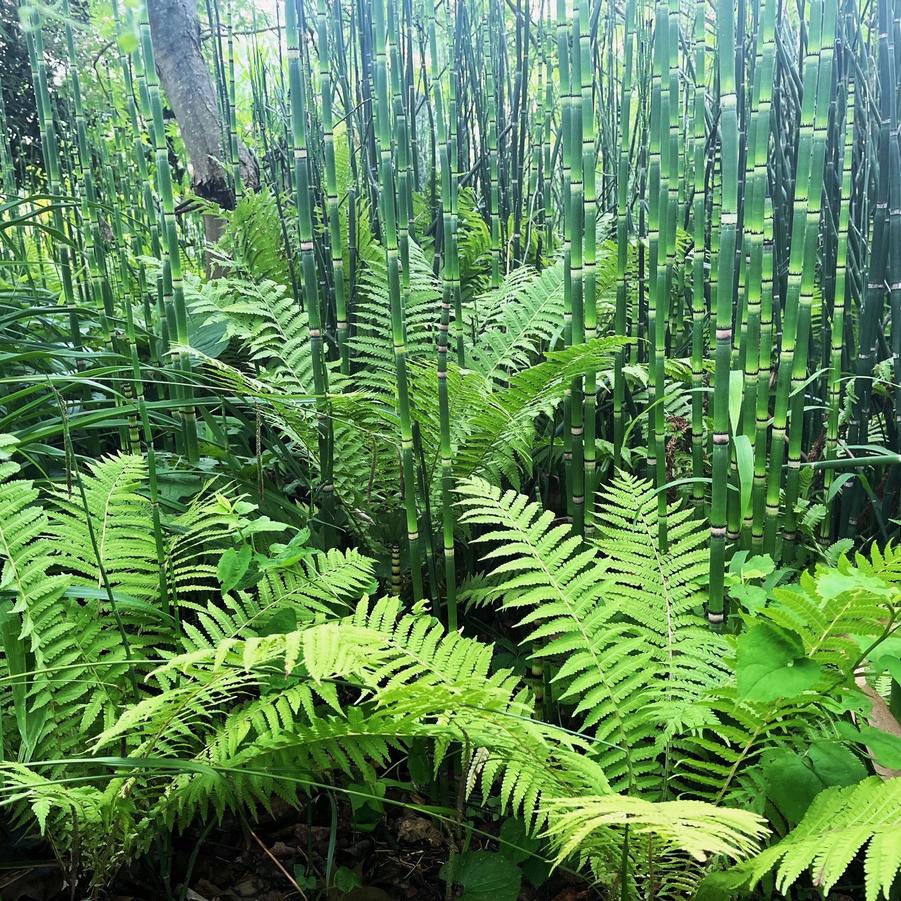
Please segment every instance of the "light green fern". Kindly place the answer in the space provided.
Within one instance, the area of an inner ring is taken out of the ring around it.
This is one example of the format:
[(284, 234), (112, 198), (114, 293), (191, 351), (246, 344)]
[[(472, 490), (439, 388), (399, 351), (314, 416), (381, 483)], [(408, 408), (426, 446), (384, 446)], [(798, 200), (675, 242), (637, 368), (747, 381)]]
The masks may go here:
[(787, 836), (744, 864), (711, 879), (712, 888), (722, 884), (733, 890), (742, 884), (752, 888), (770, 871), (775, 871), (777, 889), (785, 894), (808, 868), (814, 883), (826, 897), (859, 853), (863, 853), (866, 901), (876, 901), (880, 896), (888, 899), (901, 867), (901, 779), (884, 780), (874, 775), (855, 785), (829, 788), (817, 795), (801, 822)]

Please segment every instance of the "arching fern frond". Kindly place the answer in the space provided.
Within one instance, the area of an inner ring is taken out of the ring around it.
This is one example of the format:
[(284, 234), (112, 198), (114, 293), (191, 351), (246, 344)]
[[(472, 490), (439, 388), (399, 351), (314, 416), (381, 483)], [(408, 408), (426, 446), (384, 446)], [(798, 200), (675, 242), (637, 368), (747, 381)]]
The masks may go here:
[(480, 330), (472, 352), (470, 366), (489, 378), (506, 377), (509, 373), (531, 365), (537, 353), (563, 329), (563, 262), (558, 262), (538, 273), (526, 267), (512, 270), (505, 278), (501, 286), (480, 296), (474, 303), (480, 316)]
[(563, 700), (571, 699), (586, 729), (593, 728), (600, 749), (598, 759), (614, 790), (626, 786), (637, 787), (649, 784), (656, 769), (651, 739), (656, 731), (644, 712), (657, 671), (653, 649), (628, 623), (616, 621), (617, 605), (604, 603), (606, 569), (592, 549), (582, 549), (581, 539), (563, 525), (554, 525), (554, 515), (512, 491), (505, 492), (482, 479), (471, 478), (459, 485), (464, 523), (486, 528), (476, 539), (490, 548), (482, 559), (494, 564), (497, 596), (504, 609), (519, 611), (536, 658), (559, 658), (562, 662), (554, 680), (564, 683)]
[(259, 378), (294, 394), (313, 394), (312, 364), (307, 317), (284, 285), (267, 279), (256, 281), (224, 277), (206, 283), (192, 306), (196, 312), (225, 323), (227, 336), (236, 339), (247, 348), (251, 360), (265, 367)]
[(901, 866), (901, 779), (884, 780), (874, 775), (852, 786), (829, 788), (817, 795), (801, 822), (784, 838), (749, 861), (708, 880), (711, 889), (721, 885), (733, 891), (742, 884), (752, 888), (770, 871), (775, 871), (777, 889), (785, 894), (806, 869), (810, 869), (816, 886), (826, 897), (860, 851), (864, 853), (863, 865), (866, 901), (876, 901), (880, 897), (888, 898)]
[(593, 837), (597, 831), (605, 832), (612, 827), (629, 827), (634, 836), (652, 836), (659, 841), (657, 854), (678, 850), (702, 863), (714, 856), (722, 856), (732, 860), (740, 860), (753, 854), (768, 831), (763, 818), (751, 811), (715, 806), (704, 802), (685, 800), (651, 802), (640, 797), (610, 794), (594, 797), (576, 797), (549, 801), (549, 822), (547, 833), (561, 861), (575, 854), (586, 860), (592, 856)]
[(83, 606), (66, 592), (72, 582), (68, 574), (59, 574), (54, 543), (46, 537), (51, 525), (44, 508), (37, 503), (38, 493), (30, 481), (9, 479), (18, 472), (18, 464), (7, 461), (0, 463), (0, 554), (3, 564), (1, 583), (6, 597), (0, 599), (5, 662), (10, 674), (16, 677), (11, 688), (14, 709), (21, 743), (18, 753), (26, 761), (46, 743), (56, 756), (68, 750), (101, 714), (108, 724), (116, 713), (128, 669), (120, 638), (110, 619), (89, 600)]
[(668, 705), (690, 705), (706, 690), (726, 680), (729, 672), (723, 660), (730, 648), (725, 640), (711, 631), (700, 615), (709, 565), (707, 537), (690, 508), (670, 505), (667, 511), (667, 548), (660, 548), (658, 525), (658, 495), (652, 484), (621, 472), (599, 495), (596, 508), (598, 538), (595, 543), (607, 564), (606, 599), (616, 605), (620, 615), (629, 618), (639, 628), (645, 641), (654, 648), (660, 673), (658, 714)]
[[(350, 342), (353, 356), (360, 365), (356, 384), (362, 388), (393, 397), (395, 388), (394, 356), (390, 319), (385, 313), (389, 308), (387, 265), (384, 250), (368, 260), (359, 282), (359, 296), (354, 308), (355, 333)], [(410, 360), (433, 359), (435, 352), (435, 330), (438, 319), (438, 306), (441, 290), (419, 246), (412, 239), (409, 244), (410, 260), (410, 290), (404, 305), (405, 340), (407, 355)]]
[(227, 211), (216, 208), (217, 215), (226, 217), (226, 230), (220, 244), (232, 257), (234, 262), (247, 276), (271, 280), (287, 287), (291, 284), (290, 264), (285, 254), (285, 246), (276, 199), (268, 186), (264, 186), (258, 191), (247, 191), (239, 198), (233, 210)]

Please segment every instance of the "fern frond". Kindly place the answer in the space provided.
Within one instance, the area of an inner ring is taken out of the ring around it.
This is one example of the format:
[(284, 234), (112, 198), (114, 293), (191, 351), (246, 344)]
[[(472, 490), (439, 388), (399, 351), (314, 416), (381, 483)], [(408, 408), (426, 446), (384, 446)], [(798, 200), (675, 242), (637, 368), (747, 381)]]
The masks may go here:
[(488, 379), (508, 376), (509, 371), (516, 371), (529, 366), (540, 349), (550, 344), (563, 329), (563, 262), (558, 262), (538, 273), (526, 267), (512, 270), (505, 278), (501, 286), (480, 296), (475, 303), (480, 317), (480, 330), (473, 348), (469, 364)]
[(724, 856), (732, 860), (742, 860), (757, 851), (760, 842), (768, 833), (764, 819), (751, 811), (720, 807), (698, 801), (679, 801), (651, 802), (640, 797), (610, 794), (596, 797), (576, 797), (549, 801), (549, 822), (547, 833), (561, 862), (576, 852), (584, 858), (592, 854), (592, 837), (597, 830), (606, 831), (610, 826), (627, 827), (637, 835), (652, 836), (660, 841), (663, 850), (681, 851), (698, 861), (705, 861), (714, 856)]
[(643, 638), (655, 648), (661, 675), (659, 700), (667, 704), (690, 705), (708, 688), (726, 681), (728, 674), (724, 659), (729, 649), (727, 642), (709, 629), (698, 614), (705, 598), (701, 588), (706, 582), (709, 564), (708, 538), (689, 509), (671, 505), (667, 511), (667, 548), (660, 548), (658, 524), (658, 495), (651, 483), (620, 472), (600, 494), (596, 506), (599, 537), (595, 544), (606, 561), (608, 574), (605, 592), (608, 601), (616, 604), (619, 614), (631, 620), (640, 628)]
[(216, 210), (217, 215), (226, 217), (226, 231), (220, 243), (225, 250), (231, 253), (234, 262), (247, 276), (268, 279), (286, 286), (291, 286), (290, 265), (285, 255), (284, 242), (276, 199), (269, 187), (265, 185), (258, 191), (244, 193), (231, 211)]
[(575, 714), (581, 717), (585, 728), (594, 728), (601, 766), (613, 787), (647, 785), (656, 767), (651, 740), (655, 728), (644, 714), (656, 672), (652, 647), (627, 624), (616, 621), (616, 606), (604, 604), (605, 568), (593, 550), (581, 549), (581, 539), (566, 526), (553, 526), (553, 514), (512, 491), (505, 492), (481, 479), (473, 478), (459, 484), (463, 523), (487, 527), (477, 540), (491, 548), (482, 558), (495, 564), (493, 574), (497, 581), (497, 596), (505, 609), (520, 611), (521, 624), (527, 628), (534, 658), (559, 658), (563, 661), (554, 679), (566, 685), (562, 697), (576, 702)]
[[(102, 569), (114, 591), (145, 601), (159, 598), (159, 569), (150, 502), (140, 491), (146, 490), (147, 474), (146, 464), (142, 456), (120, 454), (89, 464), (89, 471), (81, 476), (87, 504), (86, 513), (79, 492), (55, 484), (49, 492), (53, 501), (49, 524), (54, 548), (63, 567), (92, 587), (103, 587)], [(97, 549), (96, 554), (85, 517), (90, 517)]]
[(27, 761), (46, 741), (53, 757), (65, 752), (100, 717), (110, 723), (121, 699), (121, 687), (128, 669), (119, 635), (106, 615), (89, 603), (83, 607), (66, 593), (72, 582), (68, 574), (58, 574), (54, 543), (46, 537), (51, 524), (44, 508), (36, 503), (38, 494), (31, 481), (9, 479), (18, 472), (18, 464), (7, 461), (0, 463), (0, 557), (4, 562), (0, 585), (9, 597), (3, 601), (2, 631), (6, 664), (10, 674), (18, 677), (11, 689), (21, 745), (20, 756)]
[(901, 779), (884, 780), (874, 775), (852, 786), (829, 788), (817, 795), (801, 822), (787, 836), (746, 863), (733, 868), (725, 876), (739, 876), (752, 888), (771, 870), (775, 871), (776, 885), (785, 894), (806, 869), (811, 869), (814, 883), (825, 896), (830, 892), (860, 851), (864, 853), (865, 894), (867, 901), (875, 901), (880, 897), (888, 898), (901, 866)]
[(262, 367), (261, 377), (269, 384), (295, 394), (313, 395), (312, 360), (310, 350), (307, 317), (283, 284), (265, 279), (255, 281), (233, 278), (224, 278), (207, 282), (192, 305), (195, 312), (225, 323), (228, 337), (236, 339), (245, 346), (251, 359)]
[(857, 637), (878, 636), (884, 632), (886, 622), (894, 621), (901, 609), (901, 554), (889, 546), (884, 554), (874, 547), (869, 560), (859, 553), (853, 562), (843, 556), (835, 567), (819, 566), (813, 574), (804, 572), (796, 585), (776, 587), (771, 602), (759, 611), (758, 615), (798, 634), (803, 641), (806, 654), (821, 664), (835, 667), (849, 675), (859, 661), (861, 650)]
[[(373, 254), (360, 278), (358, 298), (354, 308), (355, 334), (350, 340), (353, 356), (361, 366), (356, 383), (364, 389), (393, 398), (395, 382), (393, 346), (389, 319), (384, 312), (389, 308), (387, 263), (384, 251), (379, 248), (379, 253)], [(409, 244), (410, 272), (410, 290), (405, 300), (404, 317), (407, 356), (409, 360), (426, 359), (433, 360), (435, 352), (435, 332), (441, 289), (420, 247), (412, 239)]]

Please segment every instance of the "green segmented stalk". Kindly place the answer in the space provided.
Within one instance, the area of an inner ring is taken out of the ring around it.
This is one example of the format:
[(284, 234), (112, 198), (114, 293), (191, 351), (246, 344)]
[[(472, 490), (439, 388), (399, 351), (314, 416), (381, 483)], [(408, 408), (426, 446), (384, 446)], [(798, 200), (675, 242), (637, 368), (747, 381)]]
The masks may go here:
[[(412, 199), (410, 154), (407, 113), (404, 103), (404, 96), (401, 79), (402, 71), (399, 49), (399, 40), (393, 40), (390, 45), (390, 77), (394, 118), (394, 144), (397, 157), (397, 170), (396, 174), (398, 238), (400, 256), (402, 299), (402, 311), (408, 307), (410, 292), (410, 223), (412, 219)], [(398, 34), (394, 3), (390, 1), (387, 10), (387, 27), (389, 36)]]
[[(583, 188), (583, 309), (584, 337), (590, 340), (597, 336), (596, 250), (597, 232), (597, 209), (596, 174), (597, 161), (595, 128), (594, 85), (591, 50), (591, 34), (588, 28), (588, 4), (584, 3), (586, 27), (580, 31), (579, 43), (573, 50), (580, 55), (581, 122), (582, 140), (581, 145)], [(584, 440), (583, 444), (584, 470), (583, 486), (585, 523), (590, 529), (593, 515), (597, 460), (596, 431), (596, 405), (597, 373), (589, 370), (584, 379)]]
[[(760, 224), (760, 297), (759, 350), (757, 356), (757, 383), (754, 393), (754, 470), (752, 492), (751, 548), (754, 553), (762, 552), (764, 530), (770, 391), (769, 386), (773, 339), (773, 315), (775, 303), (774, 293), (777, 286), (773, 276), (774, 254), (773, 207), (767, 184), (767, 162), (775, 67), (775, 4), (770, 0), (762, 11), (758, 67), (761, 73), (754, 152), (755, 164), (753, 174), (757, 215), (762, 211), (762, 226), (758, 218), (755, 227)], [(745, 408), (745, 415), (750, 417), (750, 408)]]
[[(850, 218), (850, 204), (852, 185), (852, 154), (854, 134), (855, 106), (855, 83), (848, 74), (843, 82), (845, 101), (845, 113), (842, 123), (843, 138), (837, 164), (837, 174), (840, 184), (834, 288), (833, 313), (831, 328), (829, 386), (829, 411), (826, 436), (825, 457), (827, 461), (836, 459), (842, 396), (842, 359), (844, 347), (845, 315), (850, 299), (850, 285), (846, 279), (848, 263), (848, 237)], [(834, 470), (827, 467), (824, 471), (824, 491), (826, 510), (821, 526), (821, 538), (827, 542), (833, 535), (833, 499), (829, 496), (834, 477)]]
[(319, 0), (317, 20), (318, 27), (321, 103), (321, 119), (324, 144), (326, 201), (335, 307), (337, 323), (336, 334), (340, 359), (340, 371), (347, 376), (350, 372), (350, 351), (348, 343), (349, 328), (345, 281), (343, 248), (339, 213), (333, 119), (333, 106), (334, 90), (331, 71), (330, 26), (326, 0)]
[[(25, 35), (32, 72), (43, 156), (50, 194), (57, 198), (61, 197), (63, 191), (60, 167), (60, 152), (47, 80), (46, 63), (44, 59), (42, 27), (40, 16), (36, 8), (24, 5), (20, 8), (25, 12)], [(82, 350), (80, 327), (76, 306), (69, 249), (64, 241), (53, 241), (54, 253), (58, 261), (64, 301), (69, 309), (69, 329), (74, 350)], [(52, 219), (55, 230), (62, 234), (64, 230), (63, 212), (57, 200), (52, 207)]]
[[(620, 142), (617, 177), (617, 282), (614, 332), (620, 336), (627, 337), (627, 285), (626, 281), (629, 253), (628, 207), (633, 59), (635, 40), (635, 0), (627, 0), (625, 11), (624, 36), (624, 65), (620, 104), (619, 127), (619, 138)], [(625, 427), (623, 412), (623, 404), (625, 393), (625, 381), (623, 372), (626, 350), (619, 347), (615, 352), (614, 371), (613, 422), (614, 436), (614, 469), (621, 465)]]
[[(787, 473), (784, 504), (785, 512), (782, 557), (787, 564), (793, 561), (797, 530), (796, 502), (798, 497), (805, 405), (805, 388), (810, 340), (811, 311), (814, 291), (818, 242), (822, 209), (823, 185), (832, 78), (837, 0), (824, 0), (820, 29), (814, 25), (811, 30), (811, 43), (818, 39), (817, 77), (813, 119), (809, 179), (805, 198), (807, 204), (801, 280), (798, 307), (797, 330), (791, 376), (790, 426)], [(812, 5), (812, 14), (816, 14), (816, 6)], [(798, 182), (803, 173), (799, 169)]]
[(234, 30), (231, 0), (226, 3), (227, 33), (227, 52), (228, 62), (227, 103), (226, 107), (230, 161), (234, 192), (236, 201), (243, 193), (243, 188), (238, 147), (235, 70)]
[(757, 386), (755, 394), (755, 425), (754, 470), (752, 492), (751, 551), (757, 555), (763, 552), (765, 522), (768, 448), (767, 436), (770, 420), (770, 378), (773, 341), (773, 311), (776, 304), (775, 292), (773, 238), (773, 209), (771, 200), (768, 195), (765, 199), (764, 213), (761, 284), (760, 344), (759, 348)]
[(667, 526), (667, 494), (663, 487), (667, 480), (665, 433), (666, 416), (665, 403), (665, 371), (667, 327), (673, 316), (673, 281), (676, 262), (676, 237), (677, 223), (680, 219), (679, 186), (680, 132), (679, 49), (679, 0), (669, 0), (666, 13), (668, 86), (662, 95), (661, 116), (661, 140), (664, 150), (662, 157), (660, 212), (664, 227), (662, 239), (665, 250), (665, 269), (663, 274), (662, 309), (657, 309), (656, 342), (659, 351), (655, 371), (655, 399), (660, 401), (655, 410), (655, 427), (658, 437), (656, 463), (656, 483), (658, 487), (658, 536), (661, 549), (665, 549), (668, 543)]
[[(160, 200), (162, 216), (161, 230), (164, 268), (164, 291), (171, 290), (176, 342), (184, 346), (188, 344), (187, 315), (182, 276), (181, 256), (176, 223), (172, 183), (164, 125), (159, 81), (155, 64), (148, 9), (146, 0), (141, 0), (139, 28), (146, 86), (151, 117), (151, 129), (155, 152), (157, 191)], [(182, 351), (178, 358), (178, 368), (182, 383), (177, 391), (182, 403), (180, 410), (184, 450), (189, 461), (194, 462), (198, 457), (196, 422), (192, 404), (191, 367), (190, 357)]]
[[(437, 371), (439, 398), (439, 449), (441, 464), (442, 541), (445, 568), (447, 625), (450, 630), (457, 629), (456, 572), (454, 537), (455, 519), (453, 505), (453, 460), (450, 436), (450, 419), (447, 383), (447, 368), (450, 313), (453, 301), (453, 267), (448, 260), (448, 252), (456, 249), (452, 240), (451, 189), (450, 157), (440, 79), (434, 78), (433, 74), (438, 68), (438, 53), (434, 14), (432, 9), (428, 21), (429, 34), (428, 83), (432, 89), (441, 185), (441, 212), (443, 245), (445, 249), (442, 270), (442, 295), (437, 335)], [(493, 221), (496, 217), (497, 166), (495, 140), (495, 154), (492, 171)], [(494, 236), (492, 242), (492, 271), (499, 265), (499, 247), (495, 256)], [(496, 221), (492, 222), (492, 236), (496, 235)]]
[(648, 188), (649, 204), (649, 278), (648, 311), (649, 377), (652, 387), (648, 412), (648, 469), (658, 490), (662, 513), (658, 523), (658, 533), (664, 547), (666, 539), (665, 491), (662, 490), (666, 480), (665, 431), (665, 343), (669, 309), (668, 299), (670, 262), (669, 227), (670, 220), (669, 195), (672, 150), (670, 138), (670, 28), (668, 3), (662, 0), (656, 4), (655, 13), (653, 54), (654, 58), (651, 86), (650, 144)]
[(692, 502), (698, 514), (702, 515), (706, 497), (704, 482), (704, 396), (703, 391), (704, 373), (703, 368), (706, 346), (704, 324), (706, 313), (705, 285), (707, 280), (706, 260), (706, 178), (705, 151), (706, 129), (706, 63), (705, 8), (704, 0), (696, 0), (693, 27), (694, 63), (694, 102), (693, 109), (692, 156), (694, 168), (692, 213), (693, 235), (692, 282), (692, 326), (691, 349), (692, 372), (691, 438), (693, 484), (691, 490)]
[[(569, 25), (567, 19), (566, 0), (557, 0), (557, 14), (556, 29), (560, 104), (562, 108), (561, 117), (562, 173), (561, 196), (562, 200), (564, 279), (564, 313), (563, 336), (564, 347), (572, 344), (573, 324), (572, 247), (573, 242), (571, 213), (572, 199), (571, 185), (573, 152), (572, 143), (572, 120), (573, 116), (570, 80)], [(573, 403), (571, 386), (566, 387), (563, 404), (563, 455), (565, 484), (564, 489), (568, 516), (574, 517), (573, 502), (573, 458), (572, 443)]]
[(734, 280), (738, 203), (738, 130), (734, 65), (734, 17), (732, 0), (717, 0), (717, 47), (720, 95), (720, 126), (722, 187), (721, 216), (719, 228), (718, 283), (715, 312), (715, 384), (713, 400), (713, 437), (710, 529), (711, 533), (708, 620), (714, 628), (720, 628), (725, 619), (724, 582), (728, 479), (730, 458), (729, 411), (728, 407), (732, 341), (732, 314), (734, 299)]
[(393, 345), (394, 349), (398, 415), (400, 423), (403, 491), (414, 600), (422, 599), (423, 590), (413, 454), (413, 442), (407, 379), (405, 335), (401, 289), (401, 278), (398, 253), (397, 202), (394, 167), (391, 150), (389, 93), (386, 42), (387, 32), (384, 0), (374, 0), (373, 12), (376, 113), (375, 120), (377, 143), (380, 156), (379, 177), (380, 218), (387, 263)]
[(316, 397), (321, 490), (320, 507), (329, 532), (333, 488), (331, 481), (332, 427), (327, 405), (328, 380), (323, 357), (323, 342), (320, 301), (313, 236), (310, 167), (307, 146), (306, 107), (306, 88), (300, 65), (300, 44), (301, 24), (295, 4), (296, 0), (288, 0), (286, 7), (286, 22), (294, 168), (294, 183), (305, 309), (308, 317), (313, 380)]
[(657, 343), (656, 318), (660, 303), (659, 292), (660, 206), (661, 164), (662, 147), (661, 140), (662, 72), (665, 62), (661, 2), (654, 5), (654, 23), (652, 27), (652, 61), (649, 128), (648, 133), (647, 214), (647, 331), (648, 373), (650, 406), (647, 415), (647, 433), (646, 476), (656, 479), (657, 435), (655, 409), (651, 405), (655, 402)]
[[(790, 238), (789, 262), (773, 421), (771, 454), (768, 472), (764, 540), (764, 551), (775, 556), (780, 505), (780, 494), (792, 381), (800, 319), (804, 314), (801, 309), (802, 278), (809, 278), (812, 287), (813, 271), (812, 255), (810, 271), (804, 271), (808, 250), (814, 253), (815, 247), (808, 248), (808, 240), (815, 240), (816, 234), (808, 232), (808, 198), (811, 185), (811, 165), (819, 54), (822, 31), (823, 0), (813, 0), (810, 10), (810, 36), (803, 66), (803, 88)], [(806, 346), (798, 356), (799, 363), (802, 353), (806, 369)], [(818, 193), (822, 184), (821, 180), (816, 189)], [(798, 422), (797, 427), (800, 432), (802, 423)], [(809, 318), (809, 306), (806, 313)]]
[(500, 260), (501, 256), (499, 214), (498, 151), (496, 97), (491, 49), (491, 28), (488, 27), (484, 39), (486, 49), (485, 56), (487, 61), (486, 86), (487, 98), (489, 173), (490, 186), (487, 205), (490, 225), (490, 245), (491, 263), (490, 286), (496, 289), (500, 284)]
[[(890, 252), (887, 264), (887, 281), (889, 288), (891, 343), (890, 347), (894, 385), (892, 392), (893, 404), (894, 450), (901, 453), (901, 122), (898, 93), (890, 88), (897, 84), (901, 65), (895, 41), (901, 42), (901, 5), (895, 0), (895, 20), (880, 37), (880, 44), (884, 44), (884, 51), (881, 56), (881, 80), (884, 87), (883, 114), (888, 121), (890, 139), (888, 150), (888, 241)], [(891, 469), (883, 504), (886, 517), (897, 513), (901, 484), (901, 474), (897, 466)], [(892, 683), (892, 710), (897, 715), (901, 710), (901, 686), (897, 680)], [(889, 0), (882, 0), (886, 9), (884, 15), (888, 16)]]
[[(582, 141), (582, 128), (583, 120), (577, 100), (580, 95), (575, 93), (577, 86), (581, 92), (581, 3), (577, 1), (573, 14), (572, 29), (570, 85), (571, 127), (570, 231), (571, 321), (571, 345), (576, 346), (585, 343), (583, 264), (583, 234), (585, 222), (584, 204)], [(572, 460), (571, 495), (573, 526), (577, 533), (584, 532), (585, 500), (583, 388), (582, 378), (575, 378), (570, 387), (571, 407), (570, 431)]]
[[(551, 205), (552, 187), (552, 151), (551, 147), (553, 91), (551, 55), (546, 46), (546, 39), (542, 39), (546, 60), (544, 115), (542, 134), (542, 220), (544, 227), (544, 252), (546, 256), (550, 256), (555, 247), (554, 236), (554, 217)], [(548, 29), (550, 24), (548, 20)]]
[[(774, 51), (775, 3), (762, 0), (760, 11), (759, 33), (756, 38), (756, 54), (746, 170), (745, 234), (747, 249), (747, 329), (742, 348), (744, 379), (742, 410), (742, 431), (755, 453), (758, 432), (757, 413), (757, 391), (762, 387), (759, 376), (762, 360), (763, 344), (761, 340), (762, 322), (764, 243), (767, 236), (765, 228), (770, 111), (774, 69)], [(742, 534), (742, 548), (750, 548), (754, 524), (753, 502), (743, 513)], [(768, 357), (764, 364), (769, 372)]]
[(450, 37), (449, 44), (450, 61), (449, 72), (448, 132), (450, 187), (451, 231), (449, 244), (446, 250), (446, 256), (451, 268), (452, 297), (454, 314), (453, 331), (456, 349), (457, 362), (461, 367), (465, 365), (465, 355), (462, 304), (461, 278), (458, 248), (458, 192), (459, 188), (457, 87), (459, 75), (457, 68), (457, 43), (455, 37), (455, 30), (451, 27), (449, 15), (449, 4), (445, 4), (446, 31)]

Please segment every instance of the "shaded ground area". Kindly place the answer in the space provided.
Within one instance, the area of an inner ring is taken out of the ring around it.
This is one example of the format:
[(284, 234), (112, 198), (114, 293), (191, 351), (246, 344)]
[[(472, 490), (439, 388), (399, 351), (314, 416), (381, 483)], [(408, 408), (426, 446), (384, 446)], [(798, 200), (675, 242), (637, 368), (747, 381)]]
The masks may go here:
[[(299, 812), (276, 799), (269, 814), (264, 814), (254, 823), (231, 818), (205, 834), (194, 828), (175, 838), (171, 850), (149, 857), (123, 874), (100, 897), (114, 901), (275, 901), (320, 898), (353, 901), (388, 901), (464, 897), (470, 901), (579, 901), (600, 896), (572, 873), (553, 872), (528, 841), (517, 837), (516, 821), (505, 820), (471, 824), (469, 835), (432, 818), (394, 805), (374, 810), (339, 799), (334, 807), (326, 795)], [(73, 894), (46, 848), (35, 847), (17, 868), (10, 861), (0, 875), (1, 901), (60, 901), (90, 897), (88, 885), (80, 885)], [(454, 876), (448, 887), (448, 859), (454, 856)], [(168, 868), (170, 889), (167, 894), (165, 874)], [(500, 832), (506, 842), (491, 839)]]

